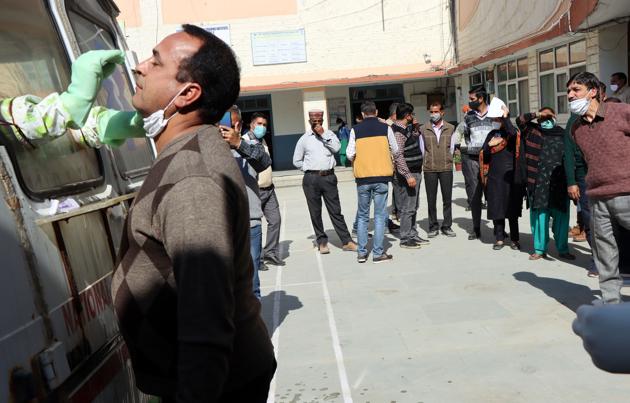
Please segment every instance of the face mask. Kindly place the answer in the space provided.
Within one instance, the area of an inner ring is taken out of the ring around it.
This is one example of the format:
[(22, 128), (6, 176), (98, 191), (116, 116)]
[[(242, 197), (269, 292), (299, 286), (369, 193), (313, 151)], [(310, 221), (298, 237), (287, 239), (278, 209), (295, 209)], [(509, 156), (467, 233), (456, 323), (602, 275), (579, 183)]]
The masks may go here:
[(478, 101), (470, 101), (469, 104), (468, 104), (471, 109), (476, 110), (479, 108), (480, 104), (480, 102)]
[(257, 125), (256, 127), (255, 125), (253, 132), (254, 136), (258, 139), (262, 139), (265, 136), (266, 132), (266, 127), (261, 125)]
[(611, 84), (610, 87), (613, 92), (616, 92), (618, 90), (619, 86), (616, 84)]
[(583, 98), (576, 99), (574, 100), (569, 102), (569, 108), (571, 112), (580, 116), (583, 116), (587, 111), (589, 107), (590, 101), (590, 100), (585, 97)]
[(167, 119), (166, 120), (164, 116), (165, 112), (171, 105), (174, 101), (182, 92), (189, 87), (184, 87), (174, 96), (164, 109), (161, 109), (153, 113), (149, 116), (143, 119), (143, 127), (146, 133), (146, 136), (150, 138), (154, 138), (164, 131), (170, 119), (171, 119), (179, 112), (175, 112), (172, 116)]
[(540, 124), (541, 128), (544, 129), (548, 130), (554, 128), (556, 123), (555, 119), (549, 119), (542, 121)]
[(501, 122), (496, 122), (494, 121), (493, 120), (492, 125), (493, 130), (499, 130), (501, 128), (502, 124)]
[(441, 114), (439, 113), (434, 113), (430, 115), (430, 119), (432, 123), (438, 123), (442, 118)]

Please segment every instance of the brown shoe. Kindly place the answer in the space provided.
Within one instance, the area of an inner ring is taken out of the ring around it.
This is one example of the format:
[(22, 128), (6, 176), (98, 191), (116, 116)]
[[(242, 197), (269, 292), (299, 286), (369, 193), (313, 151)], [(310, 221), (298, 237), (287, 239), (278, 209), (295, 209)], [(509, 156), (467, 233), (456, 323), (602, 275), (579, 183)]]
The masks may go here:
[(546, 254), (540, 254), (534, 253), (529, 256), (529, 260), (537, 260), (541, 259), (546, 258)]
[(573, 237), (573, 242), (584, 242), (587, 240), (586, 235), (586, 234), (583, 230), (581, 233), (576, 236)]
[(344, 245), (343, 244), (342, 250), (345, 251), (351, 251), (356, 252), (358, 249), (357, 245), (355, 242), (351, 241)]
[(572, 237), (578, 236), (581, 232), (583, 232), (579, 226), (577, 225), (571, 228), (570, 229), (568, 234), (571, 238)]
[(318, 248), (320, 254), (329, 254), (330, 252), (329, 248), (327, 243), (323, 243), (319, 245)]

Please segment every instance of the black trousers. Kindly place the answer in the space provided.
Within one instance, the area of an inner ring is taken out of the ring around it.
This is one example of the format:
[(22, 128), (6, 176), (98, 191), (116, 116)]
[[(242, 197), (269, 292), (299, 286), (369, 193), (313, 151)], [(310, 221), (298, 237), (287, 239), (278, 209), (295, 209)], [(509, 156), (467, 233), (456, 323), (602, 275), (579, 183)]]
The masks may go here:
[(343, 245), (353, 241), (347, 227), (344, 217), (341, 212), (340, 202), (337, 185), (337, 178), (335, 174), (325, 176), (321, 176), (316, 173), (305, 173), (303, 179), (302, 187), (306, 198), (312, 225), (314, 229), (317, 245), (328, 242), (328, 238), (325, 232), (322, 217), (322, 200), (323, 198), (327, 210), (334, 228)]
[[(495, 240), (498, 241), (504, 241), (506, 235), (505, 230), (505, 219), (498, 220), (493, 220)], [(508, 218), (510, 229), (510, 237), (511, 241), (515, 242), (519, 242), (519, 230), (518, 217), (513, 218)]]
[(436, 207), (438, 184), (439, 182), (442, 198), (443, 206), (443, 220), (441, 229), (450, 229), (452, 225), (452, 200), (453, 174), (452, 170), (443, 172), (424, 172), (425, 184), (425, 188), (427, 195), (428, 214), (429, 224), (429, 231), (435, 231), (440, 228), (437, 217), (437, 211)]
[(473, 231), (480, 233), (481, 222), (482, 202), (483, 187), (480, 178), (480, 174), (479, 157), (476, 155), (469, 155), (464, 153), (462, 156), (462, 169), (465, 181), (465, 186), (469, 205), (471, 210), (473, 225)]
[[(274, 363), (273, 369), (255, 378), (246, 384), (235, 390), (223, 392), (217, 401), (219, 403), (240, 403), (244, 402), (251, 403), (266, 403), (268, 398), (270, 384), (273, 378), (277, 364)], [(171, 397), (160, 397), (160, 403), (176, 403), (176, 399)]]

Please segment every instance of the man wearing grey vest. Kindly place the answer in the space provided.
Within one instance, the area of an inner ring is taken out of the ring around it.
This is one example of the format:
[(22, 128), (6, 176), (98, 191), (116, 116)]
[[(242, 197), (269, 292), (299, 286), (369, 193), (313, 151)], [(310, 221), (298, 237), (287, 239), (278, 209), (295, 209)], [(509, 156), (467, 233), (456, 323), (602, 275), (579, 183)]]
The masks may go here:
[(473, 227), (469, 234), (468, 239), (471, 240), (481, 239), (481, 224), (482, 196), (483, 190), (480, 177), (479, 154), (488, 134), (493, 128), (493, 120), (487, 117), (488, 105), (487, 103), (488, 95), (484, 87), (480, 86), (469, 90), (469, 107), (472, 109), (465, 115), (464, 120), (458, 127), (458, 134), (459, 138), (457, 142), (460, 146), (462, 154), (462, 164), (467, 196), (472, 215)]
[(394, 190), (397, 194), (400, 219), (400, 246), (404, 248), (417, 249), (429, 241), (420, 237), (417, 231), (416, 219), (419, 200), (422, 166), (421, 140), (418, 124), (415, 118), (413, 105), (406, 103), (402, 103), (397, 106), (396, 115), (397, 120), (391, 126), (399, 149), (403, 154), (404, 160), (401, 164), (396, 166), (396, 174), (394, 178)]
[[(421, 133), (424, 145), (423, 167), (427, 199), (429, 226), (428, 238), (433, 238), (439, 234), (439, 230), (448, 237), (456, 237), (455, 232), (451, 229), (452, 221), (452, 210), (453, 164), (453, 156), (455, 144), (454, 126), (443, 120), (444, 114), (443, 105), (439, 100), (429, 105), (430, 121), (421, 127)], [(441, 228), (438, 223), (436, 205), (438, 182), (440, 186), (443, 204), (443, 220)]]

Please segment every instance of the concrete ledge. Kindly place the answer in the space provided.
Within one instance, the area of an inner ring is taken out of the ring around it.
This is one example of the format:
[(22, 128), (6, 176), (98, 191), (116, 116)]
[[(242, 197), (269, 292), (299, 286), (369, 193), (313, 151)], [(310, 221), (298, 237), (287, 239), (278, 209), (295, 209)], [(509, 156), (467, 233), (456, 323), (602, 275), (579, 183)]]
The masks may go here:
[[(273, 182), (276, 187), (283, 187), (300, 186), (302, 182), (303, 172), (299, 170), (293, 170), (289, 171), (283, 171), (273, 172)], [(339, 182), (345, 182), (354, 181), (354, 177), (352, 168), (346, 167), (335, 167), (335, 173)]]

